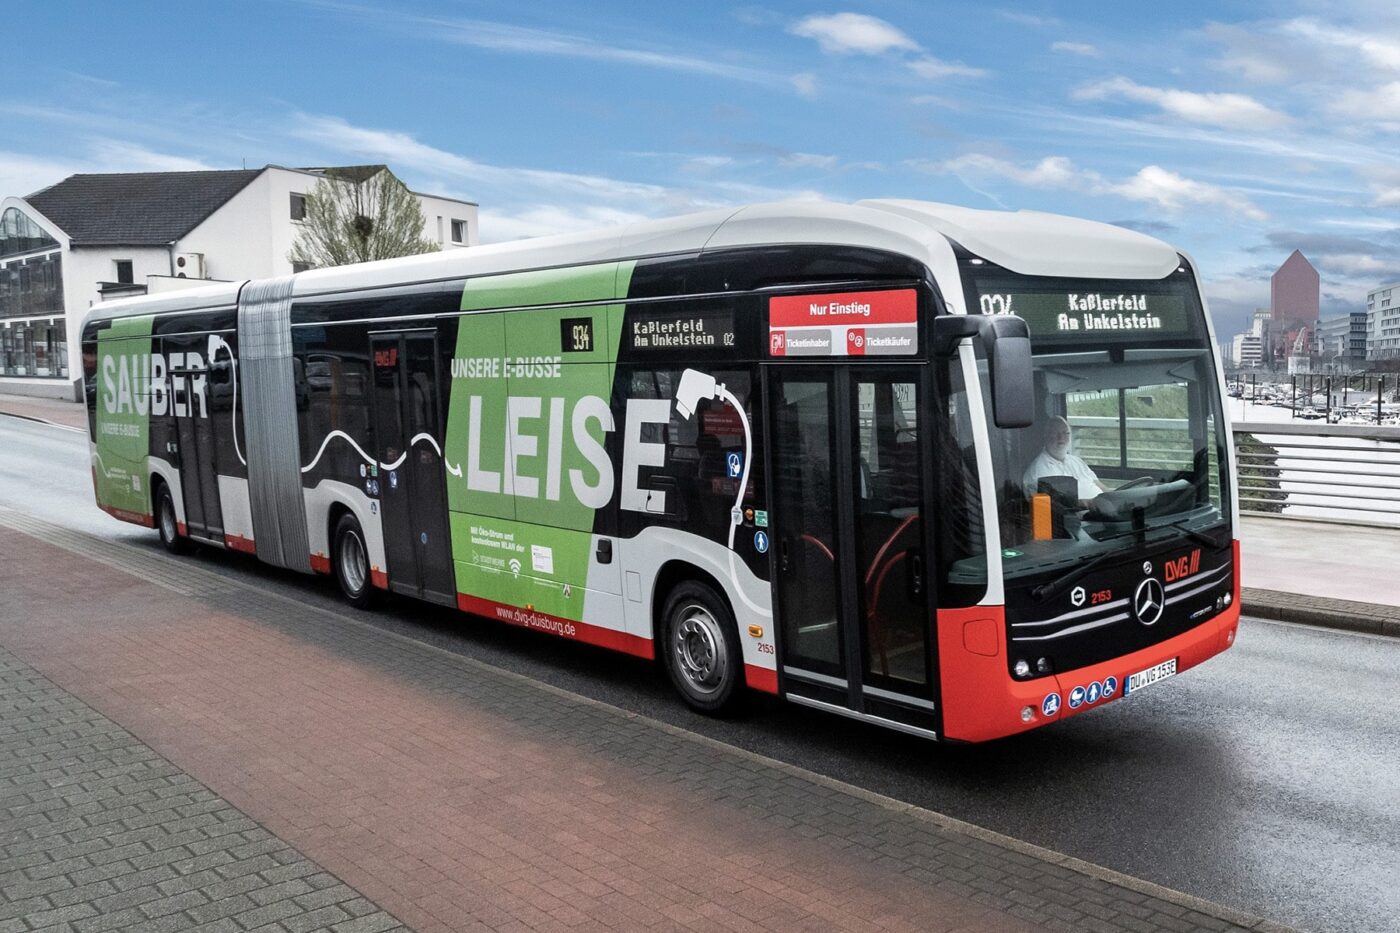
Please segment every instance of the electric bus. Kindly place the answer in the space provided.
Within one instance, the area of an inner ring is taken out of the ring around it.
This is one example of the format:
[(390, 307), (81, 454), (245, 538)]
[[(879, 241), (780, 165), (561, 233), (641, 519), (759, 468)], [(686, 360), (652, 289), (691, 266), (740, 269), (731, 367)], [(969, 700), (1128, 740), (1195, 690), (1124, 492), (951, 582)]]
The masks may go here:
[(766, 204), (602, 230), (189, 289), (95, 305), (82, 330), (96, 504), (117, 518), (155, 528), (173, 553), (198, 545), (245, 552), (275, 566), (333, 577), (349, 603), (366, 608), (387, 593), (460, 608), (465, 626), (493, 620), (661, 661), (683, 700), (703, 712), (729, 709), (750, 690), (921, 736), (968, 742), (1004, 737), (1118, 701), (1229, 648), (1239, 619), (1238, 518), (1220, 366), (1195, 263), (1168, 244), (1123, 228), (1042, 213), (981, 211), (919, 201)]

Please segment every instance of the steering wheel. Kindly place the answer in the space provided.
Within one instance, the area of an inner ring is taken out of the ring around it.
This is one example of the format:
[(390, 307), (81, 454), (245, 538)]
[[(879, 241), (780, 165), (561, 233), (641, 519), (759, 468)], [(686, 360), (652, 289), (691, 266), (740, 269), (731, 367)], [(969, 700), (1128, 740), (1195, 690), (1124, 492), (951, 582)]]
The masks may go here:
[(1126, 490), (1156, 483), (1155, 478), (1148, 476), (1143, 476), (1123, 485), (1112, 491)]

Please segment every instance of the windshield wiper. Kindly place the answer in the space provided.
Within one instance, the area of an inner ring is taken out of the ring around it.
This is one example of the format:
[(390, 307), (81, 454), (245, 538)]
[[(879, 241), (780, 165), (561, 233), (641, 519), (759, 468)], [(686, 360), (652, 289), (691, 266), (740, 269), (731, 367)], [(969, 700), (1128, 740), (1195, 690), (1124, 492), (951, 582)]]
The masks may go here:
[(1111, 550), (1100, 554), (1051, 581), (1033, 588), (1031, 595), (1038, 600), (1042, 600), (1058, 594), (1068, 585), (1113, 558), (1120, 556), (1122, 552)]
[(1176, 529), (1196, 543), (1207, 547), (1216, 548), (1220, 546), (1220, 542), (1200, 531), (1186, 526), (1183, 521), (1165, 523), (1156, 527), (1164, 527)]

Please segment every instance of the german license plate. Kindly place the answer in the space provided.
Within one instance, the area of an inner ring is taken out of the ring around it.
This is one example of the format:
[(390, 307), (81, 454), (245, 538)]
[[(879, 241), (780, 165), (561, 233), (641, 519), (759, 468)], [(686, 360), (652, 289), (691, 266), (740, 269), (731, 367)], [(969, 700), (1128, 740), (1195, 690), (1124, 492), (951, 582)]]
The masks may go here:
[(1176, 675), (1178, 660), (1174, 658), (1150, 668), (1140, 671), (1129, 676), (1125, 684), (1124, 691), (1125, 696), (1170, 677)]

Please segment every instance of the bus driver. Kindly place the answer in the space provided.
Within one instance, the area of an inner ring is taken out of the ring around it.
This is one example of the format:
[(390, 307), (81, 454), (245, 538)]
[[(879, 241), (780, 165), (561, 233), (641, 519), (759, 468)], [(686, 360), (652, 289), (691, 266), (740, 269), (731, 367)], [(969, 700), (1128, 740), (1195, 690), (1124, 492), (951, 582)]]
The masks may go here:
[(1023, 475), (1023, 488), (1028, 498), (1038, 492), (1040, 480), (1046, 477), (1072, 477), (1077, 481), (1078, 487), (1077, 495), (1081, 506), (1087, 509), (1091, 500), (1106, 489), (1091, 468), (1079, 457), (1069, 452), (1071, 435), (1071, 430), (1066, 418), (1056, 416), (1051, 419), (1044, 448), (1028, 467)]

